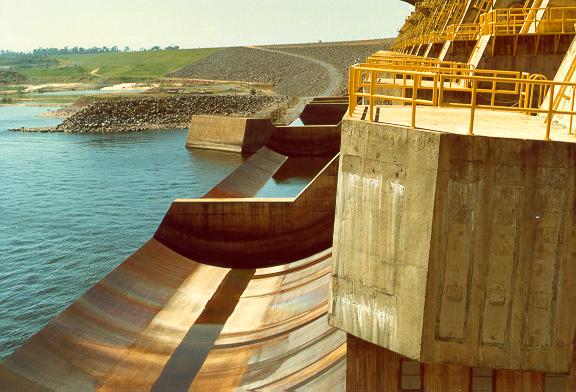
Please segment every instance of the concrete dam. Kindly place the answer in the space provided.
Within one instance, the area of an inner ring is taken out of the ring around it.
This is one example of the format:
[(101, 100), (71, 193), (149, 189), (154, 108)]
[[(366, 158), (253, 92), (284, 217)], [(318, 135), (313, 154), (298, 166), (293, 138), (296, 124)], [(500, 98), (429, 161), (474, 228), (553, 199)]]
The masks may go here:
[[(275, 126), (270, 121), (208, 116), (197, 116), (192, 119), (187, 144), (192, 147), (215, 148), (252, 154), (243, 164), (200, 199), (175, 200), (153, 238), (27, 342), (0, 366), (0, 389), (10, 391), (57, 390), (250, 390), (325, 389), (342, 388), (345, 380), (346, 334), (327, 324), (328, 293), (332, 260), (331, 252), (340, 141), (341, 119), (349, 105), (341, 99), (318, 98), (306, 106), (301, 116), (303, 126)], [(303, 161), (314, 178), (296, 198), (252, 198), (273, 176), (287, 176), (293, 168), (292, 161)]]
[[(252, 154), (244, 164), (201, 198), (175, 200), (152, 239), (0, 365), (0, 379), (5, 390), (311, 390), (459, 392), (576, 392), (576, 289), (576, 0), (417, 0), (390, 52), (381, 50), (349, 68), (348, 98), (318, 97), (302, 111), (303, 127), (274, 126), (269, 120), (198, 116), (191, 119), (187, 146), (195, 148), (215, 148)], [(310, 184), (295, 198), (253, 198), (268, 180), (301, 169), (314, 174)]]

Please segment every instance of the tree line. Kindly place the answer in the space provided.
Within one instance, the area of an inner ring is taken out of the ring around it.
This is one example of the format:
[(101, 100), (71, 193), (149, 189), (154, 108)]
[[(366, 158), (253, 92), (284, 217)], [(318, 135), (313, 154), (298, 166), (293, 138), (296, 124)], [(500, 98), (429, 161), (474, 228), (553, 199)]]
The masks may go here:
[[(81, 54), (113, 53), (125, 52), (129, 52), (133, 51), (130, 47), (126, 46), (122, 49), (117, 46), (107, 47), (108, 46), (85, 48), (76, 46), (71, 48), (67, 46), (63, 48), (37, 48), (27, 52), (26, 51), (22, 51), (0, 50), (0, 56), (26, 55), (41, 56), (57, 56)], [(174, 45), (163, 48), (159, 46), (154, 46), (148, 49), (142, 48), (138, 51), (149, 51), (172, 50), (180, 50), (179, 46)]]

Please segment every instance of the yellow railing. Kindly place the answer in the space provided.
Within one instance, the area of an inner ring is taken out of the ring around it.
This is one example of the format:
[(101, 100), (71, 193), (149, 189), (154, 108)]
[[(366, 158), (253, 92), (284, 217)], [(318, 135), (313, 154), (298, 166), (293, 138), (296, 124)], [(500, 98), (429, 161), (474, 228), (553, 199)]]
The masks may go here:
[(470, 24), (455, 24), (448, 26), (445, 30), (440, 32), (436, 31), (430, 32), (426, 34), (419, 34), (414, 37), (401, 39), (398, 39), (392, 47), (397, 48), (434, 43), (441, 43), (447, 40), (458, 41), (472, 41), (476, 40), (481, 30), (480, 25), (472, 23)]
[(576, 13), (576, 7), (548, 7), (546, 8), (518, 8), (496, 9), (481, 15), (480, 22), (482, 34), (487, 35), (497, 35), (544, 34), (571, 34), (575, 33)]
[(475, 8), (482, 13), (487, 11), (489, 9), (493, 2), (490, 0), (475, 0), (473, 7)]
[[(426, 72), (380, 66), (372, 64), (359, 64), (350, 68), (349, 81), (349, 115), (353, 116), (358, 105), (367, 105), (367, 121), (374, 121), (374, 112), (377, 107), (388, 105), (394, 102), (411, 106), (411, 127), (416, 128), (417, 106), (468, 108), (470, 112), (468, 135), (474, 135), (475, 111), (481, 109), (529, 114), (546, 113), (546, 132), (543, 140), (550, 140), (552, 121), (555, 115), (570, 115), (569, 134), (573, 134), (572, 129), (573, 117), (575, 113), (573, 100), (571, 110), (561, 110), (554, 106), (554, 92), (561, 88), (571, 88), (576, 92), (576, 83), (547, 81), (542, 75), (534, 75), (509, 71), (481, 70), (470, 70), (459, 74), (443, 73), (437, 70)], [(543, 98), (546, 97), (548, 106), (542, 109)]]
[(480, 31), (480, 24), (471, 23), (469, 24), (454, 24), (447, 27), (445, 31), (445, 34), (448, 40), (457, 41), (469, 41), (476, 40)]
[(405, 55), (402, 57), (376, 54), (367, 58), (366, 62), (370, 64), (375, 64), (379, 66), (409, 67), (413, 70), (427, 71), (431, 68), (456, 71), (466, 71), (472, 69), (472, 65), (465, 63), (439, 60), (435, 58), (429, 58), (417, 56), (409, 56)]
[[(506, 36), (556, 34), (576, 34), (576, 7), (547, 7), (545, 8), (517, 8), (495, 9), (479, 15), (479, 23), (453, 24), (440, 31), (435, 31), (434, 26), (429, 26), (429, 22), (424, 21), (431, 18), (423, 16), (417, 12), (410, 21), (415, 27), (403, 31), (393, 46), (396, 49), (432, 43), (438, 43), (448, 40), (476, 40), (479, 34), (499, 36)], [(478, 2), (480, 7), (484, 9), (486, 5), (484, 0)]]

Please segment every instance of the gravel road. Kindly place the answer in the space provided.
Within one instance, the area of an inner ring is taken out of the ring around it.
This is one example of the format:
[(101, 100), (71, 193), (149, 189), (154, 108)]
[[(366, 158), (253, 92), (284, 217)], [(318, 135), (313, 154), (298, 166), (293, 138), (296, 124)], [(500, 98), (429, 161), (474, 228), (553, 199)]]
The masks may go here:
[(329, 95), (346, 87), (347, 79), (347, 71), (350, 65), (365, 58), (376, 51), (385, 49), (389, 44), (390, 40), (381, 40), (376, 42), (372, 41), (365, 43), (361, 41), (336, 44), (321, 44), (299, 45), (271, 46), (254, 48), (248, 47), (225, 48), (193, 64), (187, 66), (167, 76), (174, 77), (219, 80), (231, 80), (268, 83), (275, 83), (277, 94), (296, 96), (312, 96)]

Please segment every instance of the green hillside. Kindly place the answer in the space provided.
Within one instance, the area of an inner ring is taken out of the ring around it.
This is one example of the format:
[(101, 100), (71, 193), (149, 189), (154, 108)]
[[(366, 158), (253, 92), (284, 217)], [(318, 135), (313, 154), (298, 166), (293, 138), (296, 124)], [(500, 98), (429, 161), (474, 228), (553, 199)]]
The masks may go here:
[(213, 53), (216, 49), (184, 49), (182, 50), (166, 50), (139, 52), (125, 52), (71, 55), (52, 57), (47, 61), (36, 64), (30, 64), (28, 59), (23, 57), (20, 64), (13, 60), (10, 65), (11, 79), (15, 79), (14, 72), (20, 74), (27, 83), (67, 83), (71, 82), (104, 83), (138, 82), (156, 78), (177, 70), (184, 66), (195, 62)]

